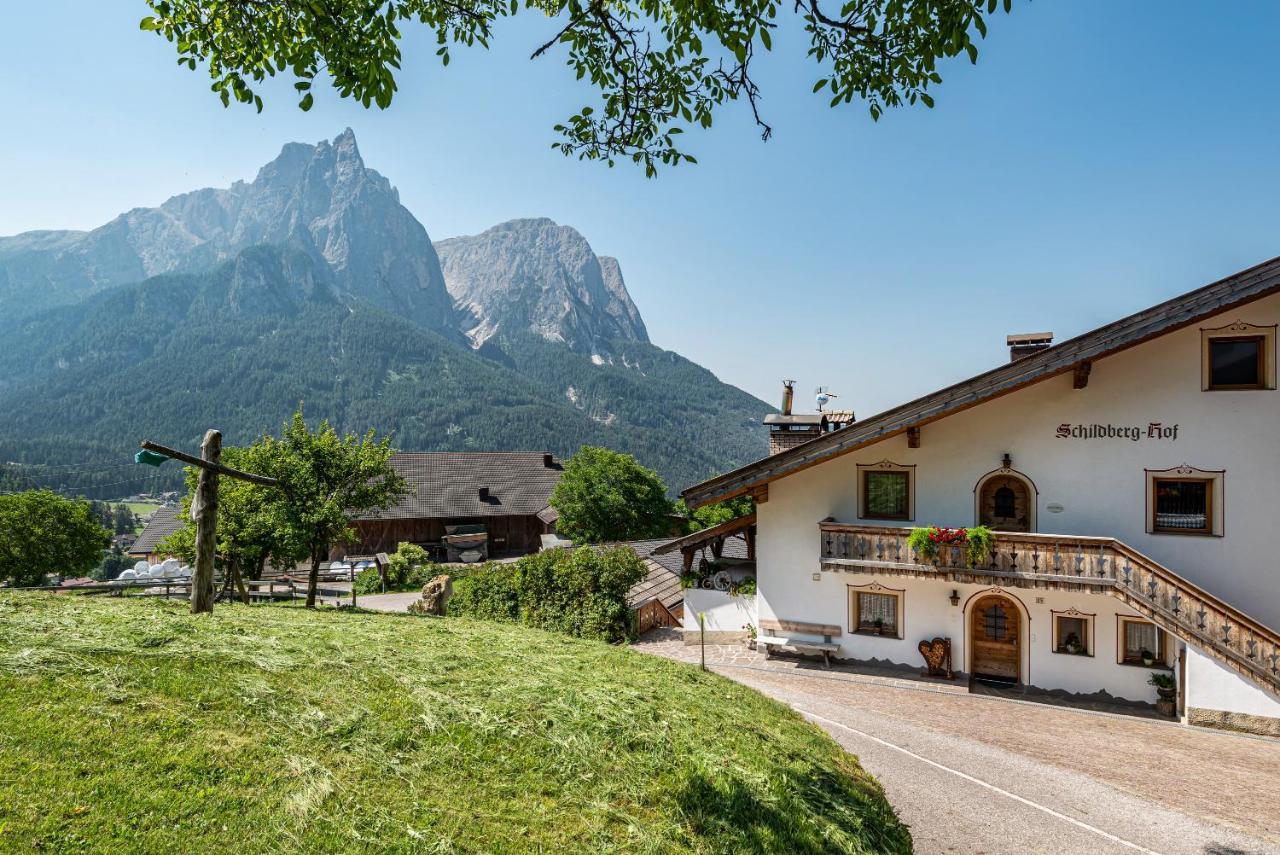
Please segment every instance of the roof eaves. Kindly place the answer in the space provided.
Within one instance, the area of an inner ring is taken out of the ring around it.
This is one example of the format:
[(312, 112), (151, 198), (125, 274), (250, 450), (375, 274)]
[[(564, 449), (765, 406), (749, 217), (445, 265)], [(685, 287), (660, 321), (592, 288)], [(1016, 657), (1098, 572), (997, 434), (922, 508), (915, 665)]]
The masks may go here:
[(681, 495), (691, 508), (743, 494), (752, 488), (931, 421), (1073, 369), (1077, 364), (1101, 358), (1280, 290), (1280, 257), (1266, 262), (1118, 320), (1017, 361), (1003, 365), (900, 406), (686, 489)]

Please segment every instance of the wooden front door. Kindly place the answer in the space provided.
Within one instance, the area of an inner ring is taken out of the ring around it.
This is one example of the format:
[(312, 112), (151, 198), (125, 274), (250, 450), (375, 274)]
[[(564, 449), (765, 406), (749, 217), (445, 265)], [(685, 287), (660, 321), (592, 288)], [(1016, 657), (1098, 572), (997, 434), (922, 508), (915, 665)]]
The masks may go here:
[(979, 498), (979, 523), (992, 529), (1010, 532), (1029, 532), (1031, 528), (1030, 491), (1026, 482), (1015, 476), (998, 475), (987, 480), (981, 487)]
[(998, 595), (988, 595), (981, 598), (973, 607), (970, 617), (970, 632), (972, 663), (972, 673), (976, 676), (995, 677), (1020, 683), (1020, 613), (1015, 603), (1006, 597)]

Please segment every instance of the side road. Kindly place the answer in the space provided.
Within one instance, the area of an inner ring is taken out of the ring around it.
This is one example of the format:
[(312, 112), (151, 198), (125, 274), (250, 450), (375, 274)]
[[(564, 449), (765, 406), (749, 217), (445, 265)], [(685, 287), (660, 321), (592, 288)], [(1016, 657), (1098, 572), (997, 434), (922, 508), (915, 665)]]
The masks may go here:
[[(911, 826), (917, 850), (923, 853), (1213, 853), (1280, 853), (1280, 741), (1187, 728), (1177, 724), (948, 691), (784, 660), (765, 662), (735, 646), (708, 646), (708, 667), (792, 706), (824, 729), (880, 779), (900, 816)], [(699, 652), (669, 635), (643, 638), (634, 649), (684, 661), (696, 661)]]

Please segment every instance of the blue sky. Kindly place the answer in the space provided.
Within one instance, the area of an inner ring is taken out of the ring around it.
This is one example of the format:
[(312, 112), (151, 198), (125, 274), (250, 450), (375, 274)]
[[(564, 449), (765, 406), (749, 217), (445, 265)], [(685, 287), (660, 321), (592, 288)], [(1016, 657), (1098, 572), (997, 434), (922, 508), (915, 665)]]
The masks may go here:
[(157, 204), (177, 192), (249, 178), (289, 140), (318, 141), (353, 126), (367, 162), (389, 177), (434, 239), (476, 232), (508, 218), (543, 215), (579, 228), (599, 253), (617, 256), (655, 342), (690, 357), (735, 384), (774, 402), (781, 377), (798, 378), (802, 402), (821, 383), (864, 416), (978, 372), (1005, 358), (1005, 333), (1052, 329), (1060, 340), (1280, 253), (1280, 156), (1280, 65), (1273, 60), (1280, 6), (1269, 2), (1037, 0), (996, 18), (976, 68), (961, 60), (945, 64), (935, 110), (908, 108), (872, 124), (862, 106), (833, 110), (809, 89), (818, 75), (792, 33), (782, 32), (759, 70), (774, 139), (761, 144), (744, 105), (726, 108), (712, 131), (684, 136), (701, 163), (646, 180), (638, 170), (577, 163), (551, 151), (552, 127), (590, 97), (555, 58), (526, 59), (549, 25), (526, 14), (500, 28), (494, 51), (462, 51), (442, 70), (426, 33), (411, 30), (398, 99), (388, 111), (366, 111), (322, 89), (310, 114), (295, 110), (287, 82), (266, 88), (266, 111), (220, 107), (203, 73), (177, 68), (170, 45), (137, 29), (144, 3), (51, 0), (10, 8), (0, 32), (0, 139), (0, 235), (38, 228), (91, 228), (130, 207)]

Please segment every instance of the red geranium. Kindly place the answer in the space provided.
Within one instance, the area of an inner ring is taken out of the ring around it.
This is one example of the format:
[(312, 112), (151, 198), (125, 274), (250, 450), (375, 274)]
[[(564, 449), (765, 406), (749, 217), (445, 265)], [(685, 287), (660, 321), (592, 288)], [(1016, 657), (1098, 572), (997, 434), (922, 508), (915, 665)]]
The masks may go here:
[(932, 527), (928, 533), (928, 537), (931, 542), (939, 544), (952, 545), (967, 543), (967, 530), (962, 528)]

